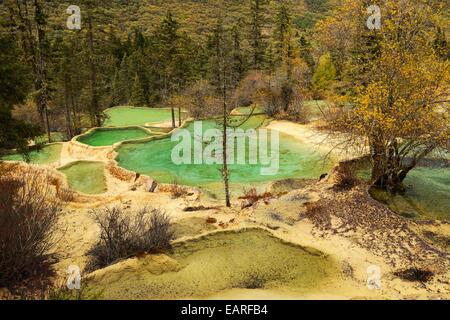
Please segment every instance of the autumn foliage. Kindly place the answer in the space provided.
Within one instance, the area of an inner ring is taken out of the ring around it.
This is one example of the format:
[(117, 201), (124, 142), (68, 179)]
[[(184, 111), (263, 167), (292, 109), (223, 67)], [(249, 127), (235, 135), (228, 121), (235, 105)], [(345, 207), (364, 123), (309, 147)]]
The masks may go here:
[[(354, 137), (363, 136), (370, 149), (372, 164), (372, 180), (375, 185), (394, 190), (401, 190), (403, 180), (422, 158), (439, 149), (448, 149), (450, 134), (448, 102), (450, 77), (450, 64), (447, 55), (443, 55), (443, 42), (438, 42), (443, 25), (444, 8), (442, 4), (425, 1), (378, 1), (382, 11), (382, 23), (381, 30), (370, 30), (364, 26), (367, 18), (365, 1), (345, 1), (345, 5), (339, 7), (333, 16), (320, 23), (317, 28), (318, 38), (329, 51), (337, 65), (337, 79), (345, 92), (337, 92), (333, 100), (345, 111), (333, 124), (337, 130), (351, 132), (349, 142), (355, 143)], [(444, 43), (447, 53), (449, 45)]]

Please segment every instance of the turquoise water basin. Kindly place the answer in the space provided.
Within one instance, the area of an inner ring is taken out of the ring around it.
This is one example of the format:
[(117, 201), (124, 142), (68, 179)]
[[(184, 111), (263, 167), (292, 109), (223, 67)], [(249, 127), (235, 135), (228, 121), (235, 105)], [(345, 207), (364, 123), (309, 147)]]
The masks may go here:
[(89, 133), (81, 136), (77, 140), (80, 142), (95, 147), (110, 146), (120, 142), (131, 140), (136, 140), (146, 138), (152, 136), (152, 134), (146, 130), (136, 127), (132, 128), (112, 129), (100, 128), (96, 129)]
[(104, 164), (101, 162), (95, 162), (82, 161), (78, 162), (72, 163), (58, 170), (67, 176), (67, 179), (69, 186), (72, 190), (87, 194), (99, 194), (103, 193), (107, 191), (107, 187), (106, 180), (104, 172), (105, 168)]
[[(30, 163), (40, 165), (44, 165), (53, 163), (57, 162), (60, 158), (61, 151), (63, 145), (59, 143), (50, 144), (43, 147), (38, 151), (32, 151), (29, 155), (30, 159)], [(25, 161), (24, 157), (19, 154), (13, 154), (11, 155), (4, 156), (0, 159), (7, 161)]]
[[(185, 164), (177, 165), (172, 161), (171, 151), (179, 142), (172, 142), (170, 137), (142, 143), (128, 143), (117, 148), (118, 154), (117, 160), (120, 166), (132, 171), (151, 176), (163, 183), (171, 183), (175, 181), (181, 184), (200, 187), (221, 194), (222, 185), (221, 164), (210, 165), (202, 164)], [(318, 178), (321, 174), (330, 170), (333, 164), (331, 161), (324, 161), (324, 154), (314, 151), (311, 146), (303, 143), (289, 135), (280, 134), (280, 162), (278, 172), (274, 175), (262, 175), (260, 169), (268, 165), (261, 165), (259, 160), (255, 165), (249, 164), (249, 153), (245, 152), (246, 164), (230, 164), (230, 180), (232, 184), (232, 189), (238, 191), (248, 187), (267, 184), (268, 182), (292, 177), (303, 178)], [(255, 128), (266, 123), (267, 119), (265, 116), (255, 116), (241, 127), (242, 129)], [(203, 131), (220, 126), (215, 120), (203, 121)], [(187, 128), (192, 134), (194, 126), (192, 123)], [(234, 117), (235, 122), (241, 121), (244, 117)], [(247, 140), (245, 147), (249, 145)], [(239, 151), (235, 148), (235, 154)]]
[[(104, 112), (107, 117), (103, 126), (110, 127), (138, 126), (150, 125), (164, 122), (168, 122), (172, 120), (171, 109), (149, 108), (123, 107), (118, 107), (114, 108), (108, 109)], [(176, 120), (178, 124), (178, 110), (176, 110)]]

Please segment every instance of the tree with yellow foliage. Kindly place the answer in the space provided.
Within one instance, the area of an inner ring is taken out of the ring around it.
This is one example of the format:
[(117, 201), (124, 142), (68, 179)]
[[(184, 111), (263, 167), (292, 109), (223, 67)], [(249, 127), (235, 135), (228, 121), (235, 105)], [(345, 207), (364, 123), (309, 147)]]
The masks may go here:
[[(436, 149), (449, 149), (450, 129), (448, 101), (449, 103), (450, 63), (446, 54), (442, 54), (442, 46), (436, 47), (436, 37), (439, 36), (442, 44), (442, 32), (445, 28), (445, 4), (441, 2), (402, 0), (390, 0), (378, 1), (382, 14), (382, 25), (380, 30), (369, 30), (366, 26), (367, 12), (366, 1), (346, 1), (332, 17), (318, 24), (318, 38), (337, 61), (340, 80), (348, 85), (344, 100), (349, 112), (341, 113), (344, 115), (334, 122), (337, 127), (359, 137), (363, 136), (370, 149), (372, 164), (372, 183), (376, 186), (396, 191), (403, 190), (402, 182), (410, 171), (425, 157)], [(348, 31), (333, 43), (333, 35), (343, 30), (346, 22)]]

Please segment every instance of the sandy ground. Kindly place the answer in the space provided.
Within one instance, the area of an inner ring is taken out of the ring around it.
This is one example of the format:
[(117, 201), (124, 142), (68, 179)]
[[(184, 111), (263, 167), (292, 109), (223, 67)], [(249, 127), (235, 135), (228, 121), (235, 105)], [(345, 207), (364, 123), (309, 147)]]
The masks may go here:
[[(86, 253), (97, 240), (99, 230), (93, 222), (90, 210), (107, 206), (120, 205), (126, 208), (135, 208), (146, 206), (161, 208), (171, 216), (172, 222), (188, 221), (199, 225), (198, 229), (192, 225), (188, 227), (195, 229), (194, 233), (183, 237), (175, 241), (186, 241), (212, 231), (201, 227), (212, 216), (216, 221), (212, 226), (214, 231), (236, 229), (247, 227), (258, 227), (266, 229), (279, 238), (289, 242), (316, 249), (333, 258), (342, 267), (343, 276), (332, 280), (307, 293), (299, 293), (290, 289), (276, 290), (257, 289), (253, 290), (232, 288), (209, 296), (199, 296), (198, 299), (384, 299), (450, 299), (449, 255), (442, 251), (443, 256), (434, 255), (435, 247), (422, 246), (419, 232), (423, 230), (434, 230), (449, 237), (450, 231), (448, 225), (432, 224), (423, 227), (393, 214), (388, 211), (384, 212), (386, 221), (380, 228), (372, 231), (371, 219), (367, 220), (367, 230), (364, 225), (353, 230), (342, 228), (342, 221), (355, 214), (337, 217), (331, 212), (331, 226), (321, 222), (317, 223), (317, 218), (305, 215), (310, 201), (322, 201), (323, 197), (332, 199), (334, 195), (328, 183), (321, 183), (314, 186), (292, 192), (278, 199), (273, 199), (269, 204), (259, 203), (248, 209), (240, 210), (240, 201), (235, 201), (230, 209), (221, 207), (222, 204), (212, 200), (193, 197), (174, 199), (167, 193), (126, 192), (119, 196), (113, 196), (106, 198), (98, 198), (90, 203), (72, 203), (68, 205), (60, 226), (65, 229), (56, 251), (64, 253), (63, 258), (57, 267), (62, 276), (68, 266), (74, 264), (83, 267), (87, 261)], [(411, 264), (411, 260), (435, 265), (436, 276), (430, 283), (408, 282), (397, 277), (392, 273)], [(375, 265), (381, 269), (381, 289), (371, 290), (367, 287), (368, 275), (368, 268)], [(216, 209), (192, 212), (186, 212), (182, 209), (194, 205), (200, 205), (215, 207)], [(396, 229), (396, 223), (406, 224), (407, 230), (400, 234)], [(274, 211), (278, 212), (279, 216), (272, 216)], [(115, 272), (120, 273), (120, 264)], [(364, 213), (370, 209), (363, 208)], [(292, 200), (300, 198), (304, 200)]]
[[(58, 241), (54, 251), (62, 256), (56, 267), (58, 274), (64, 279), (68, 265), (77, 265), (83, 268), (87, 261), (87, 253), (98, 239), (99, 231), (92, 217), (92, 210), (117, 205), (130, 209), (148, 206), (164, 210), (171, 218), (173, 223), (182, 222), (189, 231), (179, 239), (184, 241), (212, 231), (234, 229), (251, 226), (267, 229), (280, 239), (300, 245), (314, 248), (333, 258), (342, 267), (343, 276), (307, 293), (299, 293), (291, 290), (243, 289), (232, 288), (209, 296), (197, 297), (201, 299), (450, 299), (450, 262), (448, 248), (444, 243), (442, 247), (423, 238), (424, 231), (433, 232), (447, 240), (450, 235), (450, 225), (437, 222), (421, 225), (397, 216), (379, 204), (366, 199), (363, 189), (357, 188), (350, 192), (340, 193), (333, 191), (333, 179), (309, 185), (272, 200), (267, 204), (260, 202), (248, 209), (241, 210), (241, 201), (235, 200), (232, 208), (223, 208), (223, 203), (203, 196), (193, 190), (190, 196), (173, 200), (168, 192), (149, 193), (145, 189), (149, 178), (142, 177), (137, 185), (131, 175), (121, 179), (107, 170), (108, 194), (97, 196), (77, 195), (74, 202), (67, 203), (59, 223)], [(327, 136), (310, 125), (300, 125), (285, 121), (273, 121), (268, 127), (293, 136), (313, 146), (330, 150), (332, 145), (324, 140)], [(420, 266), (433, 265), (436, 275), (430, 283), (411, 282), (400, 279), (392, 273), (413, 264)], [(381, 289), (370, 290), (367, 285), (368, 269), (372, 266), (378, 266), (381, 271)], [(79, 159), (86, 148), (68, 150), (66, 145), (63, 163)], [(111, 161), (111, 154), (103, 151), (88, 153), (98, 161)], [(185, 207), (200, 205), (214, 209), (191, 212), (184, 212)], [(216, 222), (212, 224), (205, 223), (211, 216)], [(321, 210), (310, 210), (315, 203)]]
[(317, 123), (313, 122), (309, 124), (300, 124), (288, 121), (284, 121), (274, 120), (266, 127), (269, 129), (276, 130), (292, 136), (296, 138), (304, 143), (309, 144), (316, 149), (319, 149), (330, 153), (330, 155), (341, 160), (348, 160), (362, 155), (364, 151), (359, 149), (346, 147), (343, 143), (348, 138), (343, 135), (331, 135), (331, 134), (317, 129)]

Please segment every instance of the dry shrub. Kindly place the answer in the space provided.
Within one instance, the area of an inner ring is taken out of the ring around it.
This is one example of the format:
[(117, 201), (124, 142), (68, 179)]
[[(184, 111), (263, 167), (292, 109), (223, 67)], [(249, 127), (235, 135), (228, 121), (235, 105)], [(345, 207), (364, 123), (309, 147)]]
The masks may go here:
[(97, 224), (100, 228), (100, 240), (89, 252), (91, 259), (87, 268), (89, 271), (108, 266), (120, 260), (145, 253), (152, 253), (163, 252), (171, 248), (170, 242), (173, 236), (169, 217), (164, 213), (155, 209), (143, 208), (133, 215), (119, 207), (112, 208), (107, 208), (103, 211), (93, 210), (92, 214)]
[(395, 272), (394, 275), (404, 280), (410, 281), (413, 282), (428, 282), (434, 275), (432, 271), (424, 269), (421, 269), (414, 267)]
[(175, 199), (188, 195), (188, 192), (185, 187), (181, 186), (177, 180), (175, 180), (169, 188), (169, 189), (171, 196), (172, 199)]
[(249, 189), (251, 190), (246, 191), (244, 188), (244, 192), (243, 196), (239, 197), (240, 200), (245, 200), (245, 203), (243, 204), (243, 208), (252, 206), (260, 200), (263, 200), (265, 204), (268, 204), (271, 198), (273, 197), (271, 193), (267, 192), (265, 192), (262, 194), (258, 194), (256, 189), (254, 188)]
[(341, 163), (335, 172), (335, 183), (333, 187), (333, 190), (338, 192), (351, 190), (352, 189), (360, 183), (360, 181), (354, 174), (354, 168), (351, 163)]
[(72, 202), (75, 198), (74, 192), (68, 188), (60, 187), (57, 191), (57, 198), (64, 202)]
[(249, 106), (253, 104), (258, 102), (259, 94), (260, 91), (266, 89), (268, 86), (267, 80), (263, 73), (259, 71), (251, 71), (245, 78), (241, 80), (237, 88), (233, 93), (231, 104), (235, 107)]
[(119, 180), (128, 182), (136, 177), (136, 174), (124, 169), (119, 167), (113, 162), (109, 162), (107, 165), (107, 169), (111, 175)]
[(53, 188), (50, 184), (50, 179), (48, 175), (27, 169), (22, 169), (20, 175), (9, 172), (3, 172), (0, 179), (0, 286), (14, 289), (26, 282), (34, 283), (32, 285), (43, 284), (43, 279), (47, 279), (52, 273), (52, 266), (55, 261), (55, 256), (48, 253), (55, 242), (54, 235), (58, 218), (61, 211), (59, 202), (55, 197)]
[(202, 119), (209, 118), (216, 115), (220, 110), (220, 100), (215, 97), (215, 92), (214, 88), (208, 81), (204, 80), (199, 80), (188, 87), (178, 99), (177, 105), (183, 105), (188, 111), (191, 117), (195, 119)]

